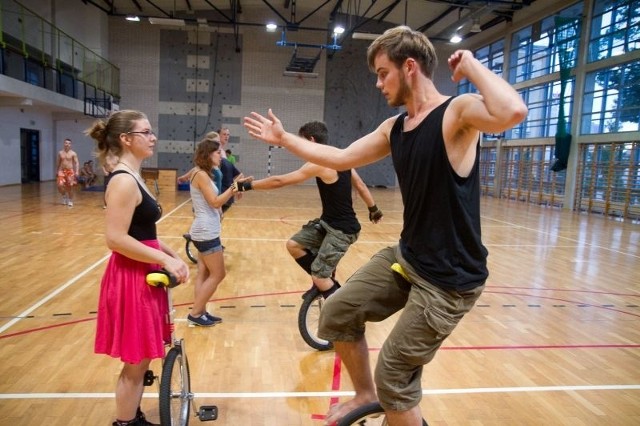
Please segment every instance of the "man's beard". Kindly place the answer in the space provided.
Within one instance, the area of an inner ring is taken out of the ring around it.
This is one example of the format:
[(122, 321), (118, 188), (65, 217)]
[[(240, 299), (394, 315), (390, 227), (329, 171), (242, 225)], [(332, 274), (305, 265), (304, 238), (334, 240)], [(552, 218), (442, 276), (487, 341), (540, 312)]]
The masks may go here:
[(399, 89), (395, 96), (388, 102), (390, 106), (395, 107), (399, 107), (405, 105), (405, 102), (408, 97), (410, 93), (410, 89), (406, 82), (404, 77), (401, 73), (399, 84)]

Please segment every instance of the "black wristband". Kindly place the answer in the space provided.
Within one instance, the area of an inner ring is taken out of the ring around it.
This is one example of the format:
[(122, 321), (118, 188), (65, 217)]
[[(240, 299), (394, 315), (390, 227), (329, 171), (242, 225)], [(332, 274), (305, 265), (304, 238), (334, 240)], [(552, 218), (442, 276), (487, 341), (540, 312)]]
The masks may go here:
[(374, 206), (368, 207), (369, 212), (372, 213), (378, 210), (378, 208), (376, 204), (372, 205)]
[(253, 189), (252, 184), (252, 182), (248, 181), (250, 182), (239, 182), (238, 185), (238, 190), (239, 192), (243, 192), (248, 191)]

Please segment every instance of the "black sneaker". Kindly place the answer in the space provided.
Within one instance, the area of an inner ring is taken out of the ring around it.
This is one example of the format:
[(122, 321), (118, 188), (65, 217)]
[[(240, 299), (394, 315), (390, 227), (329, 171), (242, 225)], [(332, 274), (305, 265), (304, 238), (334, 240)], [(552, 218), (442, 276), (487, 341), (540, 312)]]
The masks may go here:
[(307, 291), (305, 291), (301, 297), (302, 299), (306, 299), (316, 288), (315, 284), (313, 282), (311, 286)]
[(159, 424), (157, 424), (149, 422), (146, 418), (143, 412), (138, 407), (136, 418), (136, 422), (135, 424), (139, 426), (162, 426)]
[(222, 322), (222, 318), (215, 316), (207, 312), (206, 311), (204, 315), (206, 315), (208, 319), (214, 323), (214, 325)]
[(190, 314), (188, 314), (187, 320), (191, 325), (207, 327), (214, 326), (215, 324), (205, 313), (197, 317), (194, 317)]

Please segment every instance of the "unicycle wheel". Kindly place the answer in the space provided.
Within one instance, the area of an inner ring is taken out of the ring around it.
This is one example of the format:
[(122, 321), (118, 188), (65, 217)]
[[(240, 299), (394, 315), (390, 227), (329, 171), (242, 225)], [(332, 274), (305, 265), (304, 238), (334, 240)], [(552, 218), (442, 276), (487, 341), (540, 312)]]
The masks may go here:
[(190, 234), (186, 233), (187, 234), (183, 234), (183, 239), (184, 237), (186, 241), (185, 244), (185, 252), (189, 260), (193, 263), (197, 263), (197, 252), (195, 247), (191, 239), (191, 238)]
[(318, 289), (315, 286), (305, 294), (299, 311), (298, 320), (299, 331), (303, 339), (308, 345), (317, 350), (322, 351), (333, 349), (332, 343), (317, 336), (320, 314), (320, 312), (325, 301)]
[(187, 426), (189, 422), (190, 406), (193, 396), (190, 391), (190, 375), (188, 363), (181, 346), (174, 346), (169, 351), (164, 359), (160, 384), (159, 401), (159, 408), (161, 424), (168, 426)]
[[(348, 426), (352, 425), (363, 426), (386, 426), (388, 423), (384, 410), (378, 402), (374, 402), (360, 407), (348, 413), (337, 423), (337, 426)], [(428, 426), (427, 422), (423, 418), (423, 426)]]

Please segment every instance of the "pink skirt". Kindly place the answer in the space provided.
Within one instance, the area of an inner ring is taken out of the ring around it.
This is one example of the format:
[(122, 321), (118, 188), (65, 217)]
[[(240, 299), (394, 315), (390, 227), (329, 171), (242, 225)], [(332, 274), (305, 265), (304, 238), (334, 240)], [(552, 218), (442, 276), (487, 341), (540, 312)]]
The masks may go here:
[[(130, 259), (113, 251), (102, 279), (98, 308), (97, 326), (94, 350), (96, 354), (107, 354), (126, 363), (137, 364), (144, 359), (164, 358), (165, 352), (165, 343), (170, 341), (170, 331), (167, 323), (168, 305), (166, 292), (164, 288), (153, 287), (147, 284), (145, 278), (148, 272), (159, 269), (159, 265), (144, 263)], [(148, 246), (159, 249), (159, 243), (156, 239), (141, 242)]]

